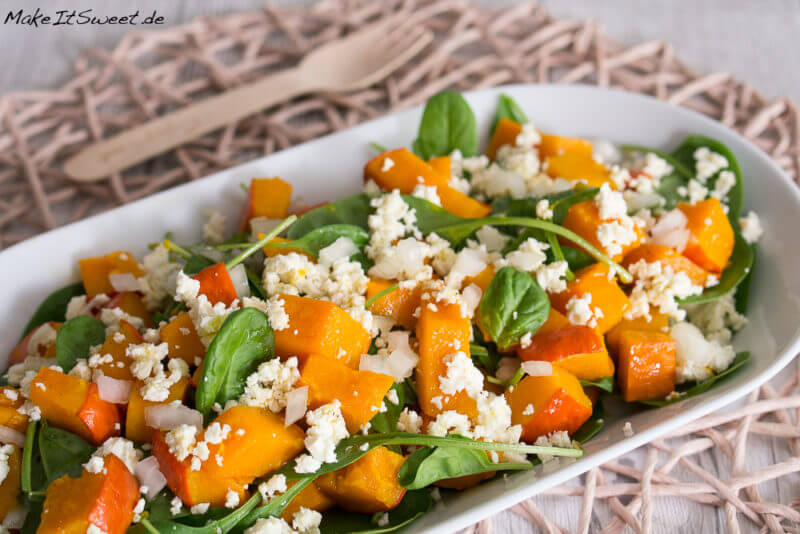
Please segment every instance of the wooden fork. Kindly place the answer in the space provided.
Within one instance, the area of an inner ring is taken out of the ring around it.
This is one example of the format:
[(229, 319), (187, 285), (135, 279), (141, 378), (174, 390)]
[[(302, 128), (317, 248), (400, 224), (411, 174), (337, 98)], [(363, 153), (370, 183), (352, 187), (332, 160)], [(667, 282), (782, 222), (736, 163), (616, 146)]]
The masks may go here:
[(309, 53), (298, 66), (214, 96), (88, 146), (65, 162), (64, 170), (72, 179), (82, 182), (96, 181), (266, 108), (299, 95), (317, 91), (345, 92), (364, 88), (382, 79), (401, 66), (423, 49), (432, 39), (431, 32), (419, 27), (411, 27), (397, 14), (366, 29), (325, 45)]

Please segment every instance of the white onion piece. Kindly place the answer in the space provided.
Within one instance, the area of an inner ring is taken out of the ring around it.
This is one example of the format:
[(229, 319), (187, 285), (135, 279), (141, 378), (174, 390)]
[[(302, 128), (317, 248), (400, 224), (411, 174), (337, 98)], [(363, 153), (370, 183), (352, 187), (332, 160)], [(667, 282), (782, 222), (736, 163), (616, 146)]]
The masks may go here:
[(105, 375), (100, 375), (96, 381), (99, 396), (102, 400), (116, 404), (127, 404), (129, 398), (132, 385), (132, 381), (116, 379)]
[(663, 197), (653, 191), (652, 193), (642, 193), (626, 194), (625, 201), (626, 199), (627, 207), (629, 212), (636, 212), (642, 209), (648, 209), (660, 206)]
[(161, 472), (157, 458), (154, 456), (150, 456), (134, 464), (134, 472), (142, 487), (148, 488), (145, 494), (147, 500), (152, 499), (157, 494), (167, 485), (167, 480)]
[(290, 391), (287, 396), (287, 401), (285, 413), (285, 426), (287, 427), (299, 420), (305, 415), (307, 408), (308, 390), (308, 386), (301, 386)]
[(552, 363), (545, 361), (527, 361), (522, 363), (522, 368), (528, 375), (533, 376), (551, 376), (553, 373)]
[(592, 141), (592, 155), (597, 160), (608, 166), (615, 164), (619, 164), (622, 160), (622, 153), (616, 145), (607, 139), (597, 139)]
[(451, 269), (452, 272), (456, 272), (468, 277), (474, 276), (478, 274), (486, 268), (487, 264), (480, 252), (469, 248), (462, 249), (457, 255), (456, 259)]
[(2, 526), (8, 529), (20, 529), (23, 527), (27, 513), (27, 509), (21, 506), (9, 511), (6, 516), (2, 522)]
[(392, 372), (391, 374), (395, 377), (396, 381), (401, 381), (411, 376), (419, 360), (419, 356), (409, 348), (392, 351), (387, 358), (389, 367)]
[(251, 235), (254, 239), (258, 240), (258, 234), (262, 234), (264, 235), (268, 234), (278, 226), (283, 220), (281, 219), (274, 219), (261, 216), (259, 217), (251, 218), (249, 222), (251, 230)]
[(203, 417), (201, 413), (177, 402), (175, 403), (155, 405), (145, 408), (145, 421), (146, 425), (152, 428), (160, 430), (172, 430), (184, 424), (194, 426), (201, 430), (203, 429)]
[(17, 446), (23, 449), (25, 442), (25, 435), (12, 428), (0, 425), (0, 443), (5, 444), (12, 444)]
[(127, 273), (109, 273), (109, 282), (116, 292), (134, 291), (139, 291), (141, 287), (139, 282), (133, 274), (125, 272)]
[(200, 251), (202, 255), (215, 262), (226, 262), (225, 254), (221, 251), (211, 247), (205, 247)]
[(686, 246), (690, 237), (689, 229), (683, 229), (677, 229), (653, 235), (649, 241), (650, 244), (666, 246), (676, 250), (677, 252), (682, 253)]
[(688, 223), (688, 219), (682, 211), (678, 209), (674, 209), (660, 217), (656, 224), (652, 227), (651, 231), (652, 235), (666, 233), (673, 230), (684, 229)]
[(331, 265), (336, 261), (340, 259), (346, 259), (358, 252), (358, 249), (352, 240), (346, 237), (339, 237), (330, 245), (320, 250), (319, 253), (318, 260), (321, 265)]
[(375, 354), (376, 355), (362, 354), (359, 364), (359, 371), (368, 371), (387, 375), (394, 376), (392, 369), (389, 364), (387, 357)]
[(520, 366), (521, 362), (518, 358), (510, 357), (504, 357), (499, 360), (497, 370), (494, 376), (499, 380), (507, 382), (515, 375)]
[(467, 306), (470, 313), (472, 315), (479, 304), (481, 300), (483, 292), (480, 287), (473, 283), (467, 286), (462, 292), (462, 297)]
[(250, 296), (250, 289), (244, 265), (240, 263), (228, 271), (230, 277), (232, 281), (238, 297), (242, 298)]

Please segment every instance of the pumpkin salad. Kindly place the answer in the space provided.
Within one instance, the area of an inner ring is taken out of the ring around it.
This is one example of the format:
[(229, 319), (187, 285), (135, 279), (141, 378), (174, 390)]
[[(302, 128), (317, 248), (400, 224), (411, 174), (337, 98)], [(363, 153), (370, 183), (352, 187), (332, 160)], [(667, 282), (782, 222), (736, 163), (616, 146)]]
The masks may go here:
[(615, 417), (613, 407), (628, 402), (642, 411), (700, 394), (747, 363), (748, 356), (731, 348), (732, 335), (744, 326), (751, 269), (761, 228), (755, 213), (743, 214), (742, 174), (733, 154), (716, 140), (690, 135), (672, 152), (547, 134), (533, 127), (515, 101), (502, 94), (485, 152), (479, 155), (476, 119), (461, 94), (444, 92), (428, 101), (413, 148), (384, 149), (364, 166), (364, 192), (306, 209), (291, 209), (292, 185), (280, 178), (254, 178), (248, 186), (236, 234), (229, 234), (220, 212), (209, 212), (201, 243), (179, 244), (169, 234), (140, 259), (125, 250), (79, 259), (80, 281), (52, 293), (38, 308), (13, 351), (0, 390), (0, 515), (4, 527), (27, 533), (244, 533), (389, 532), (405, 527), (451, 493), (543, 464), (544, 473), (584, 455), (581, 445)]

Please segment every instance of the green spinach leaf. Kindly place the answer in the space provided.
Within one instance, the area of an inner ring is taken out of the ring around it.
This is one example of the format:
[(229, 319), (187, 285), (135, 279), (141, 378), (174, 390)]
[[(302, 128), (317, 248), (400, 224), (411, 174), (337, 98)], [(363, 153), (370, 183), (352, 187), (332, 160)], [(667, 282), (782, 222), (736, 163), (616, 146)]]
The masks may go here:
[(184, 273), (189, 276), (195, 275), (207, 267), (215, 264), (216, 262), (200, 254), (193, 254), (188, 257), (183, 269)]
[(75, 366), (77, 360), (83, 358), (89, 358), (90, 347), (104, 343), (105, 337), (105, 324), (99, 320), (93, 317), (80, 315), (67, 321), (59, 328), (56, 338), (56, 360), (66, 374)]
[(492, 374), (493, 374), (497, 371), (499, 360), (503, 357), (489, 345), (487, 346), (475, 343), (470, 343), (470, 354), (473, 360)]
[(582, 444), (585, 443), (595, 436), (605, 425), (605, 413), (602, 399), (600, 397), (594, 405), (592, 414), (588, 420), (573, 434), (572, 439)]
[(95, 448), (86, 441), (76, 435), (49, 425), (44, 421), (39, 432), (38, 443), (44, 471), (47, 477), (48, 484), (66, 474), (74, 478), (79, 477), (83, 469), (82, 465), (88, 461)]
[(746, 315), (748, 307), (750, 291), (750, 288), (757, 259), (756, 248), (755, 244), (751, 244), (750, 247), (752, 251), (753, 257), (752, 263), (747, 274), (736, 288), (734, 299), (736, 311), (742, 315)]
[(368, 218), (372, 210), (369, 196), (362, 193), (343, 198), (323, 205), (313, 209), (300, 216), (287, 232), (287, 239), (296, 240), (315, 229), (334, 224), (348, 224), (368, 229)]
[[(415, 211), (416, 219), (416, 227), (425, 235), (435, 232), (444, 227), (465, 223), (471, 220), (457, 216), (425, 199), (410, 195), (403, 195), (404, 201)], [(474, 228), (468, 229), (464, 232), (446, 236), (442, 235), (439, 236), (452, 242), (458, 242), (462, 241), (481, 226)]]
[(274, 357), (274, 334), (266, 314), (254, 308), (245, 308), (233, 312), (228, 316), (210, 345), (204, 361), (203, 370), (195, 396), (196, 408), (206, 416), (210, 413), (214, 404), (225, 405), (226, 402), (237, 398), (242, 394), (246, 377), (254, 372), (260, 363)]
[(245, 272), (248, 280), (248, 284), (250, 289), (251, 295), (263, 300), (267, 300), (267, 296), (262, 286), (261, 278), (250, 266), (245, 264)]
[(400, 413), (402, 412), (406, 402), (406, 387), (405, 382), (395, 382), (390, 390), (394, 390), (398, 399), (398, 405), (386, 399), (384, 401), (386, 411), (378, 413), (370, 420), (371, 428), (381, 433), (387, 433), (396, 431)]
[(425, 489), (415, 491), (408, 491), (396, 508), (386, 513), (387, 522), (379, 527), (375, 518), (383, 514), (371, 515), (332, 511), (324, 514), (320, 528), (321, 534), (344, 534), (348, 533), (369, 534), (385, 534), (399, 530), (408, 525), (430, 510), (433, 502), (429, 492)]
[(501, 351), (513, 346), (526, 333), (535, 333), (547, 319), (550, 309), (550, 304), (547, 294), (530, 274), (508, 267), (503, 267), (494, 277), (481, 300), (479, 308), (481, 324)]
[(348, 238), (361, 250), (369, 241), (369, 233), (362, 227), (350, 224), (331, 224), (329, 225), (320, 227), (310, 231), (298, 239), (280, 243), (269, 243), (267, 246), (271, 248), (300, 250), (318, 258), (321, 250), (332, 244), (339, 238)]
[(68, 303), (73, 297), (77, 296), (84, 295), (85, 291), (82, 283), (78, 282), (64, 287), (52, 293), (38, 306), (33, 315), (25, 327), (21, 338), (23, 338), (35, 328), (47, 322), (52, 321), (61, 322), (65, 321), (65, 316)]
[(575, 272), (596, 262), (595, 258), (594, 258), (583, 250), (571, 247), (561, 245), (562, 253), (571, 271)]
[(500, 94), (495, 114), (490, 131), (490, 135), (493, 134), (497, 124), (501, 118), (506, 118), (511, 120), (520, 124), (524, 124), (528, 122), (528, 118), (513, 98), (505, 94)]
[(671, 155), (648, 147), (625, 145), (621, 148), (626, 151), (635, 152), (652, 153), (667, 161), (673, 167), (673, 171), (669, 174), (661, 178), (659, 186), (656, 191), (660, 195), (664, 198), (665, 202), (664, 209), (669, 210), (673, 209), (678, 203), (686, 199), (678, 192), (679, 188), (684, 187), (688, 184), (689, 180), (694, 177), (694, 165), (692, 161), (688, 166)]
[(417, 139), (413, 142), (413, 149), (416, 154), (426, 160), (434, 157), (447, 155), (457, 148), (466, 158), (475, 155), (477, 151), (478, 138), (476, 121), (472, 109), (460, 93), (445, 91), (433, 96), (426, 104), (421, 121)]
[(708, 302), (715, 300), (733, 291), (742, 281), (746, 279), (753, 265), (754, 259), (754, 248), (746, 242), (739, 232), (735, 232), (735, 242), (731, 257), (728, 265), (722, 273), (718, 284), (708, 288), (699, 295), (691, 296), (681, 300), (681, 304), (692, 304)]
[(615, 384), (614, 378), (615, 377), (611, 376), (592, 381), (586, 380), (580, 380), (581, 385), (585, 388), (586, 387), (596, 387), (604, 391), (609, 393), (613, 393)]

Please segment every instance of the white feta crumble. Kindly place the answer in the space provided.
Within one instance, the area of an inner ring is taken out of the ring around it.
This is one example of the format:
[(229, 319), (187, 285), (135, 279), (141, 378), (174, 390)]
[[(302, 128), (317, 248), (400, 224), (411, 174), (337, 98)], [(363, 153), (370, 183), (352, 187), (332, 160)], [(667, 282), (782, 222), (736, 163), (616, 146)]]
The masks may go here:
[(341, 403), (337, 399), (314, 410), (307, 411), (306, 421), (309, 426), (304, 443), (309, 454), (304, 454), (297, 458), (296, 472), (301, 473), (314, 472), (324, 463), (337, 462), (336, 449), (338, 442), (349, 436), (345, 422), (341, 412)]
[(292, 517), (292, 527), (299, 533), (319, 533), (319, 526), (323, 516), (318, 512), (302, 506)]
[(723, 200), (734, 186), (735, 186), (736, 182), (735, 174), (731, 171), (725, 170), (720, 172), (714, 184), (713, 190), (710, 194), (717, 199)]
[[(135, 448), (133, 442), (124, 438), (118, 437), (113, 437), (108, 439), (97, 449), (94, 452), (90, 463), (96, 458), (100, 458), (100, 463), (102, 466), (102, 458), (109, 454), (113, 454), (122, 461), (131, 473), (134, 473), (135, 464), (142, 458), (142, 452)], [(87, 463), (84, 467), (89, 470)]]
[(678, 304), (678, 299), (701, 294), (704, 288), (702, 286), (693, 284), (690, 278), (683, 272), (674, 272), (671, 266), (665, 265), (658, 261), (648, 263), (642, 259), (628, 266), (628, 270), (634, 278), (635, 284), (629, 296), (631, 308), (625, 312), (625, 319), (633, 319), (639, 317), (644, 317), (651, 320), (651, 309), (657, 308), (659, 312), (679, 320), (685, 319), (686, 313)]
[(742, 236), (747, 243), (756, 243), (761, 237), (763, 233), (763, 229), (761, 224), (760, 219), (756, 213), (751, 211), (744, 217), (739, 219), (739, 224)]
[(666, 160), (651, 152), (647, 152), (644, 157), (643, 164), (640, 171), (647, 174), (656, 181), (673, 172), (673, 168)]
[(272, 498), (275, 495), (281, 494), (287, 491), (286, 477), (281, 474), (275, 474), (271, 478), (265, 482), (259, 484), (258, 489), (259, 493), (261, 493), (262, 497), (265, 502)]
[(676, 371), (678, 384), (690, 381), (702, 381), (728, 368), (735, 357), (735, 350), (730, 346), (721, 344), (715, 340), (706, 340), (701, 331), (693, 324), (686, 322), (678, 322), (670, 328), (670, 336), (676, 341)]
[(711, 302), (687, 305), (685, 307), (689, 321), (700, 329), (708, 340), (726, 344), (730, 343), (733, 333), (744, 327), (747, 323), (747, 318), (739, 313), (735, 308), (734, 293), (732, 292)]
[(608, 254), (613, 257), (623, 253), (623, 247), (634, 243), (638, 240), (639, 236), (635, 229), (636, 225), (630, 217), (626, 216), (622, 218), (601, 223), (598, 227), (596, 233), (597, 239)]
[(550, 206), (548, 199), (542, 199), (537, 202), (536, 207), (536, 214), (537, 218), (545, 220), (551, 220), (554, 214), (553, 210)]
[(181, 513), (183, 506), (183, 504), (180, 498), (176, 496), (170, 502), (170, 511), (171, 515), (175, 516)]
[(226, 509), (227, 508), (232, 509), (238, 507), (240, 500), (238, 493), (232, 490), (228, 490), (225, 497), (226, 497), (224, 505)]
[(390, 170), (394, 165), (394, 161), (390, 158), (386, 157), (383, 162), (381, 169), (382, 172), (386, 172)]
[(465, 391), (469, 396), (474, 398), (478, 396), (483, 389), (483, 384), (484, 378), (482, 373), (477, 369), (469, 356), (461, 350), (445, 357), (444, 361), (447, 367), (446, 375), (439, 378), (439, 383), (441, 392), (446, 395), (454, 395), (460, 391)]
[(205, 514), (208, 510), (210, 506), (210, 503), (198, 503), (190, 508), (190, 512), (193, 514)]
[(693, 154), (695, 161), (695, 168), (697, 179), (704, 183), (711, 177), (718, 173), (719, 171), (728, 167), (729, 163), (725, 157), (718, 153), (712, 151), (706, 147), (698, 147)]
[(257, 370), (246, 378), (244, 391), (238, 402), (243, 405), (265, 407), (277, 414), (286, 408), (287, 399), (295, 384), (300, 378), (300, 373), (298, 369), (298, 361), (296, 357), (290, 357), (285, 361), (275, 358), (262, 363), (258, 366)]
[(429, 185), (417, 184), (412, 192), (412, 196), (418, 197), (428, 201), (438, 206), (441, 206), (441, 200), (438, 194), (437, 190), (437, 186), (433, 185)]
[(175, 299), (186, 303), (194, 326), (204, 345), (208, 347), (221, 326), (229, 314), (239, 308), (238, 300), (234, 300), (228, 307), (222, 301), (212, 305), (205, 295), (199, 294), (200, 288), (200, 282), (186, 275), (182, 270), (177, 275), (176, 295)]
[(571, 324), (582, 325), (586, 325), (595, 328), (598, 323), (598, 319), (603, 317), (602, 311), (599, 307), (591, 308), (592, 297), (591, 293), (586, 293), (580, 296), (574, 296), (570, 298), (566, 305), (567, 317)]
[(510, 240), (510, 236), (504, 234), (495, 228), (487, 225), (482, 227), (476, 232), (476, 236), (478, 239), (480, 244), (485, 246), (488, 252), (501, 252), (506, 246)]
[(5, 444), (0, 446), (0, 483), (1, 485), (8, 475), (10, 471), (10, 467), (9, 463), (11, 455), (13, 454), (15, 449), (14, 445), (9, 444)]
[(206, 220), (202, 228), (203, 240), (208, 243), (215, 244), (223, 242), (225, 239), (226, 230), (224, 217), (217, 209), (209, 209), (205, 211)]
[(401, 432), (407, 432), (417, 434), (421, 433), (423, 422), (423, 418), (415, 411), (405, 407), (399, 415), (397, 426), (397, 430)]
[(608, 183), (604, 183), (595, 197), (594, 202), (598, 209), (598, 213), (601, 220), (620, 219), (627, 216), (627, 205), (623, 196), (620, 192), (612, 190)]

